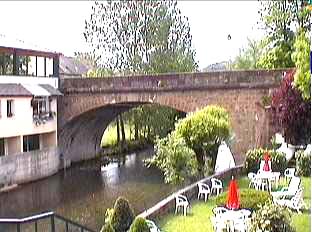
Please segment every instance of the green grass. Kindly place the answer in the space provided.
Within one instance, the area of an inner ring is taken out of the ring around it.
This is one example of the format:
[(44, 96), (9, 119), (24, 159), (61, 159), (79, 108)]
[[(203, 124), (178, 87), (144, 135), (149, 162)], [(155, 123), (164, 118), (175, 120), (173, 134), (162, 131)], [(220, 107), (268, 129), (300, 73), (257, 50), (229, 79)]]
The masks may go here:
[[(168, 215), (160, 219), (158, 223), (162, 231), (167, 232), (177, 232), (181, 231), (186, 232), (213, 232), (213, 230), (210, 219), (212, 215), (212, 210), (215, 206), (214, 196), (205, 203), (204, 201), (198, 201), (196, 200), (191, 202), (191, 213), (185, 217), (181, 215), (168, 214)], [(311, 195), (310, 190), (311, 182), (310, 178), (301, 177), (304, 190), (304, 200), (307, 206), (308, 206), (308, 210), (305, 210), (302, 214), (298, 214), (293, 211), (292, 216), (292, 222), (295, 227), (297, 232), (309, 232), (311, 224), (310, 219), (310, 207)], [(246, 177), (239, 179), (238, 184), (240, 189), (248, 188), (248, 181)], [(228, 186), (228, 181), (224, 182), (224, 186)]]
[[(102, 147), (107, 146), (113, 146), (117, 144), (117, 126), (115, 125), (111, 126), (108, 126), (104, 133), (101, 141), (101, 145)], [(125, 125), (125, 132), (126, 140), (130, 141), (128, 140), (132, 139), (130, 137), (130, 126), (126, 124)]]

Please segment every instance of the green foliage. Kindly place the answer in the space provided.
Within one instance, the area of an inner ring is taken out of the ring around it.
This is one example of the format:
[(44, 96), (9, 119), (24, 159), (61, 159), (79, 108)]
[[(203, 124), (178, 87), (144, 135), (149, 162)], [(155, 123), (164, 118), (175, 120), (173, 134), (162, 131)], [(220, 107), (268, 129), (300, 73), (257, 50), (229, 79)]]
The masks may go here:
[(257, 66), (263, 68), (279, 68), (294, 67), (295, 64), (292, 58), (292, 54), (295, 50), (294, 45), (296, 31), (300, 28), (307, 32), (311, 29), (310, 22), (310, 14), (305, 7), (304, 0), (288, 1), (289, 0), (271, 1), (260, 0), (261, 6), (259, 12), (262, 25), (261, 26), (265, 31), (266, 48), (258, 61)]
[(177, 6), (177, 1), (158, 1), (148, 0), (146, 1), (117, 1), (95, 2), (92, 8), (90, 19), (85, 21), (85, 30), (84, 34), (86, 41), (90, 44), (93, 49), (93, 53), (99, 58), (99, 62), (106, 68), (122, 74), (145, 73), (157, 73), (178, 72), (185, 71), (189, 72), (197, 69), (197, 65), (195, 61), (195, 53), (192, 47), (192, 39), (188, 19), (182, 16), (180, 11)]
[(134, 219), (134, 215), (133, 211), (130, 207), (128, 200), (125, 199), (121, 197), (119, 197), (116, 201), (114, 206), (114, 210), (112, 215), (110, 216), (111, 218), (111, 224), (115, 232), (124, 232), (128, 230)]
[(311, 152), (306, 152), (305, 154), (304, 150), (299, 150), (295, 153), (296, 163), (296, 170), (298, 175), (303, 176), (311, 176)]
[(245, 69), (243, 70), (250, 69), (254, 69), (258, 68), (259, 64), (258, 66), (259, 59), (263, 54), (265, 46), (266, 45), (264, 40), (262, 40), (258, 41), (247, 38), (248, 42), (247, 48), (243, 48), (239, 50), (239, 55), (235, 57), (234, 61), (232, 62), (231, 67), (234, 69)]
[(181, 138), (177, 138), (173, 131), (166, 137), (162, 139), (157, 139), (156, 144), (156, 153), (151, 160), (148, 160), (148, 164), (157, 166), (164, 174), (166, 184), (167, 183), (178, 184), (183, 182), (187, 179), (191, 177), (196, 176), (197, 172), (197, 167), (196, 158), (194, 153), (191, 149), (187, 147), (183, 139)]
[(252, 214), (252, 221), (250, 231), (253, 232), (265, 231), (284, 232), (293, 232), (296, 230), (292, 227), (291, 222), (291, 212), (286, 208), (277, 205), (273, 205), (273, 203), (269, 201), (268, 201)]
[(302, 94), (303, 99), (309, 100), (311, 95), (311, 88), (310, 90), (311, 82), (311, 76), (309, 68), (310, 64), (310, 41), (308, 37), (304, 31), (302, 30), (301, 29), (296, 38), (294, 46), (295, 47), (295, 51), (293, 54), (293, 59), (295, 63), (296, 68), (296, 72), (294, 78), (294, 82), (297, 89), (299, 89)]
[(272, 167), (272, 171), (277, 172), (281, 172), (282, 174), (287, 167), (287, 163), (285, 154), (271, 150), (265, 150), (261, 148), (257, 149), (252, 149), (247, 151), (245, 160), (244, 164), (244, 168), (247, 173), (252, 172), (256, 173), (260, 167), (260, 163), (263, 158), (264, 152), (268, 151), (270, 155), (271, 159)]
[(110, 224), (106, 224), (101, 228), (100, 232), (115, 232), (115, 231), (111, 224), (109, 223)]
[(98, 68), (96, 69), (92, 69), (88, 70), (87, 75), (87, 77), (92, 78), (106, 77), (110, 77), (114, 75), (114, 72), (111, 70), (104, 68)]
[(136, 217), (130, 228), (130, 232), (150, 232), (148, 225), (145, 219), (144, 218)]
[(227, 140), (230, 135), (230, 127), (229, 116), (226, 110), (221, 107), (217, 106), (208, 106), (196, 112), (190, 114), (185, 118), (179, 121), (176, 125), (176, 129), (175, 129), (177, 136), (183, 138), (189, 148), (193, 149), (196, 155), (197, 160), (201, 172), (204, 165), (204, 154), (206, 154), (212, 158), (212, 164), (214, 169), (217, 152), (218, 147), (223, 140)]
[[(253, 189), (243, 189), (239, 191), (240, 208), (246, 208), (255, 210), (259, 209), (260, 205), (262, 205), (271, 198), (269, 192), (265, 191), (261, 191)], [(219, 206), (225, 206), (227, 198), (228, 192), (223, 192), (215, 198), (216, 205)]]

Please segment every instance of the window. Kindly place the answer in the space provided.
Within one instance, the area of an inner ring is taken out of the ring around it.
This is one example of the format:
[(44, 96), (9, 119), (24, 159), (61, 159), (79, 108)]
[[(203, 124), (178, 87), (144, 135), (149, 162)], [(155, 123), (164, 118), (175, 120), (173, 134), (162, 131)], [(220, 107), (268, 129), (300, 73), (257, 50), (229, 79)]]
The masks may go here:
[(40, 115), (49, 113), (50, 109), (50, 102), (48, 97), (44, 98), (34, 98), (32, 101), (33, 115)]
[(0, 157), (5, 155), (5, 149), (4, 138), (0, 138)]
[(40, 149), (39, 140), (39, 134), (35, 134), (37, 135), (33, 135), (23, 136), (23, 152), (32, 151), (32, 150), (36, 150)]
[(13, 114), (14, 110), (14, 101), (12, 100), (7, 100), (7, 117), (11, 117), (15, 114)]

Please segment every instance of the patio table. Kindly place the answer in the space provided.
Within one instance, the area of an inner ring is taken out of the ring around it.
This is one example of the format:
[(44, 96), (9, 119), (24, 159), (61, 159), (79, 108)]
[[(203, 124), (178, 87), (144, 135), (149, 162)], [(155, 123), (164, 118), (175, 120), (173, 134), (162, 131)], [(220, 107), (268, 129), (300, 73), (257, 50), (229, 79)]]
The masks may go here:
[[(245, 212), (246, 217), (249, 217), (251, 214), (251, 212), (245, 209), (240, 209), (242, 210), (228, 210), (225, 212), (217, 215), (217, 217), (221, 217), (220, 218), (227, 226), (227, 231), (232, 232), (234, 232), (234, 224), (238, 222), (239, 220), (243, 220), (245, 223), (245, 220), (243, 216), (243, 212)], [(246, 213), (247, 211), (247, 215)]]
[[(267, 184), (268, 182), (268, 188), (271, 193), (271, 181), (273, 180), (275, 181), (276, 189), (278, 186), (278, 184), (280, 173), (278, 172), (261, 171), (256, 174), (256, 178), (261, 180), (261, 182), (262, 184), (264, 180)], [(264, 190), (264, 185), (261, 184), (262, 190)]]

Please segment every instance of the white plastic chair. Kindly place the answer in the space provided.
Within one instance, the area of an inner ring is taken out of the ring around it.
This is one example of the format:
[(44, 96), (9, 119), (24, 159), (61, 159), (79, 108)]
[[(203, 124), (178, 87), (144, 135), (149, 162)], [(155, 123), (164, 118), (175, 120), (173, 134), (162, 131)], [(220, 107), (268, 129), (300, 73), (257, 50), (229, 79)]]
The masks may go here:
[(205, 201), (206, 203), (206, 199), (207, 201), (209, 194), (210, 196), (210, 188), (207, 184), (203, 183), (199, 182), (201, 183), (198, 183), (198, 199), (200, 199), (200, 196), (203, 195), (204, 195)]
[(248, 228), (246, 219), (244, 215), (242, 213), (241, 216), (234, 220), (234, 230), (232, 231), (247, 232), (248, 230)]
[(299, 209), (306, 208), (306, 204), (304, 203), (303, 196), (303, 187), (301, 188), (299, 188), (295, 195), (290, 199), (273, 199), (275, 204), (276, 204), (288, 207), (295, 210), (299, 213), (301, 213)]
[(253, 187), (258, 190), (259, 189), (259, 185), (261, 181), (260, 181), (256, 178), (256, 174), (251, 172), (249, 174), (248, 172), (248, 177), (250, 181), (249, 184), (249, 188)]
[(150, 232), (160, 232), (160, 230), (152, 220), (145, 219), (148, 226)]
[(295, 176), (295, 168), (286, 168), (284, 172), (284, 175), (286, 179), (287, 182), (289, 177), (290, 178), (291, 178)]
[(273, 195), (273, 200), (276, 199), (280, 198), (291, 197), (295, 195), (298, 190), (300, 186), (301, 179), (298, 177), (295, 176), (291, 178), (290, 182), (288, 187), (283, 187), (280, 191), (272, 192), (271, 193), (272, 197)]
[(212, 208), (214, 209), (212, 210), (215, 216), (222, 215), (220, 214), (224, 213), (228, 211), (229, 210), (224, 207), (214, 207), (216, 208)]
[(175, 214), (176, 213), (177, 213), (179, 208), (182, 208), (183, 210), (184, 217), (185, 215), (186, 217), (187, 209), (190, 207), (189, 202), (186, 196), (182, 195), (183, 194), (179, 194), (175, 196), (176, 202)]
[(219, 216), (212, 216), (210, 217), (212, 224), (213, 228), (215, 232), (223, 232), (223, 231), (228, 229), (227, 226), (227, 225), (223, 219)]
[(216, 178), (211, 178), (211, 192), (212, 194), (214, 190), (216, 191), (216, 195), (219, 195), (223, 190), (223, 186), (222, 181)]

